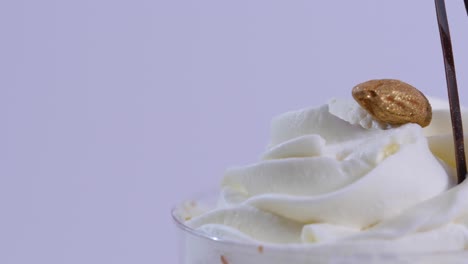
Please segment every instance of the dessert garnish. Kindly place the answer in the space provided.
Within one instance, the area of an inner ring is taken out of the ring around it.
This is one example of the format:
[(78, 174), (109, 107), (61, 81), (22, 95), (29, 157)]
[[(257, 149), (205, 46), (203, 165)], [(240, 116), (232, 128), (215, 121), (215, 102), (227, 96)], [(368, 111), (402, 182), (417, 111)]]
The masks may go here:
[[(454, 144), (455, 148), (455, 155), (457, 171), (458, 183), (461, 183), (466, 177), (467, 170), (466, 166), (464, 146), (464, 137), (459, 103), (459, 99), (457, 87), (455, 67), (448, 21), (444, 0), (435, 0), (436, 11), (441, 42), (443, 53), (446, 78), (450, 108)], [(468, 5), (466, 0), (465, 1), (465, 5), (468, 11)]]
[(414, 123), (418, 124), (422, 127), (428, 126), (432, 118), (432, 109), (430, 104), (426, 97), (421, 92), (411, 85), (399, 80), (391, 79), (382, 79), (378, 80), (370, 80), (355, 86), (352, 91), (352, 95), (357, 102), (378, 121), (392, 125), (402, 125), (408, 123)]
[(468, 0), (464, 0), (465, 6), (465, 8), (468, 16)]

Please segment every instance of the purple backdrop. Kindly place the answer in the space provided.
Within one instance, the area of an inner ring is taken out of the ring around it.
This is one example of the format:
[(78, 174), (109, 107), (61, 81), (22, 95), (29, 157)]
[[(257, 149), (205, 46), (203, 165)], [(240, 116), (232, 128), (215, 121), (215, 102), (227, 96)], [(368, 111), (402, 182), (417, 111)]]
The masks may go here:
[[(172, 205), (195, 192), (216, 187), (226, 166), (254, 162), (267, 142), (269, 123), (272, 116), (288, 110), (317, 104), (335, 96), (349, 96), (352, 85), (373, 78), (398, 78), (413, 84), (425, 93), (445, 97), (445, 81), (433, 1), (303, 1), (241, 0), (234, 1), (196, 0), (126, 0), (42, 0), (7, 0), (0, 2), (0, 264), (37, 263), (57, 264), (68, 263), (175, 263), (177, 258), (176, 234), (169, 213)], [(447, 1), (459, 79), (461, 101), (468, 105), (468, 20), (461, 1)]]

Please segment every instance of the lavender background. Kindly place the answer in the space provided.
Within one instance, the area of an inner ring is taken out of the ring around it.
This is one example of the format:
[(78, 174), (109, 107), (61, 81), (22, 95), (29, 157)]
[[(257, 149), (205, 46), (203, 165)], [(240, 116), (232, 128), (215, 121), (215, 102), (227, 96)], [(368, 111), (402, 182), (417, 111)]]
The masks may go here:
[[(413, 84), (427, 94), (445, 97), (445, 79), (433, 1), (312, 1), (238, 0), (234, 1), (190, 0), (82, 0), (78, 1), (56, 0), (3, 0), (0, 6), (0, 264), (36, 263), (177, 263), (176, 231), (170, 219), (170, 207), (195, 192), (216, 187), (226, 166), (255, 162), (267, 142), (270, 117), (285, 111), (321, 103), (334, 96), (347, 97), (354, 84), (373, 78), (398, 78)], [(460, 1), (447, 1), (462, 103), (468, 104), (468, 19)]]

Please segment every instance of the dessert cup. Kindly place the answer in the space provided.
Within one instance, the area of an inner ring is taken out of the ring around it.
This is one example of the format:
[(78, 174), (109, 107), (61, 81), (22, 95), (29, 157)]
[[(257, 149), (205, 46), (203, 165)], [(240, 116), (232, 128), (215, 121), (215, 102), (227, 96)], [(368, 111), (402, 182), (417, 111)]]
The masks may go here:
[(221, 240), (215, 237), (211, 237), (191, 228), (185, 224), (183, 208), (191, 207), (190, 211), (197, 207), (209, 208), (214, 207), (218, 196), (217, 192), (207, 192), (192, 198), (188, 204), (176, 206), (172, 211), (172, 216), (176, 226), (179, 245), (179, 264), (186, 264), (301, 264), (362, 264), (366, 263), (387, 264), (452, 264), (467, 263), (468, 257), (468, 252), (464, 251), (450, 252), (412, 253), (404, 253), (388, 250), (384, 247), (380, 248), (374, 246), (367, 248), (361, 246), (355, 247), (351, 246), (338, 248), (332, 244), (279, 244), (245, 243), (234, 241)]
[(227, 264), (275, 264), (338, 263), (342, 264), (361, 263), (422, 263), (426, 264), (445, 263), (468, 263), (468, 181), (456, 185), (454, 173), (453, 151), (447, 106), (439, 100), (431, 99), (433, 122), (425, 129), (417, 124), (406, 124), (394, 127), (384, 126), (373, 119), (356, 102), (346, 99), (335, 99), (322, 106), (287, 112), (274, 118), (272, 122), (270, 144), (258, 163), (226, 169), (220, 187), (220, 193), (209, 192), (176, 206), (172, 213), (179, 230), (180, 244), (180, 264), (216, 263)]

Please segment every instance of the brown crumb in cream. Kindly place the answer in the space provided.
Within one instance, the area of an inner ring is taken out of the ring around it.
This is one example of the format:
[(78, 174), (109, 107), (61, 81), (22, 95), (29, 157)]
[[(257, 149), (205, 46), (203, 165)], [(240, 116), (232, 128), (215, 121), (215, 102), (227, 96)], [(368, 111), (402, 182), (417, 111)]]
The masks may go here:
[(260, 245), (257, 247), (257, 250), (260, 254), (263, 253), (264, 248), (262, 247), (264, 246)]

